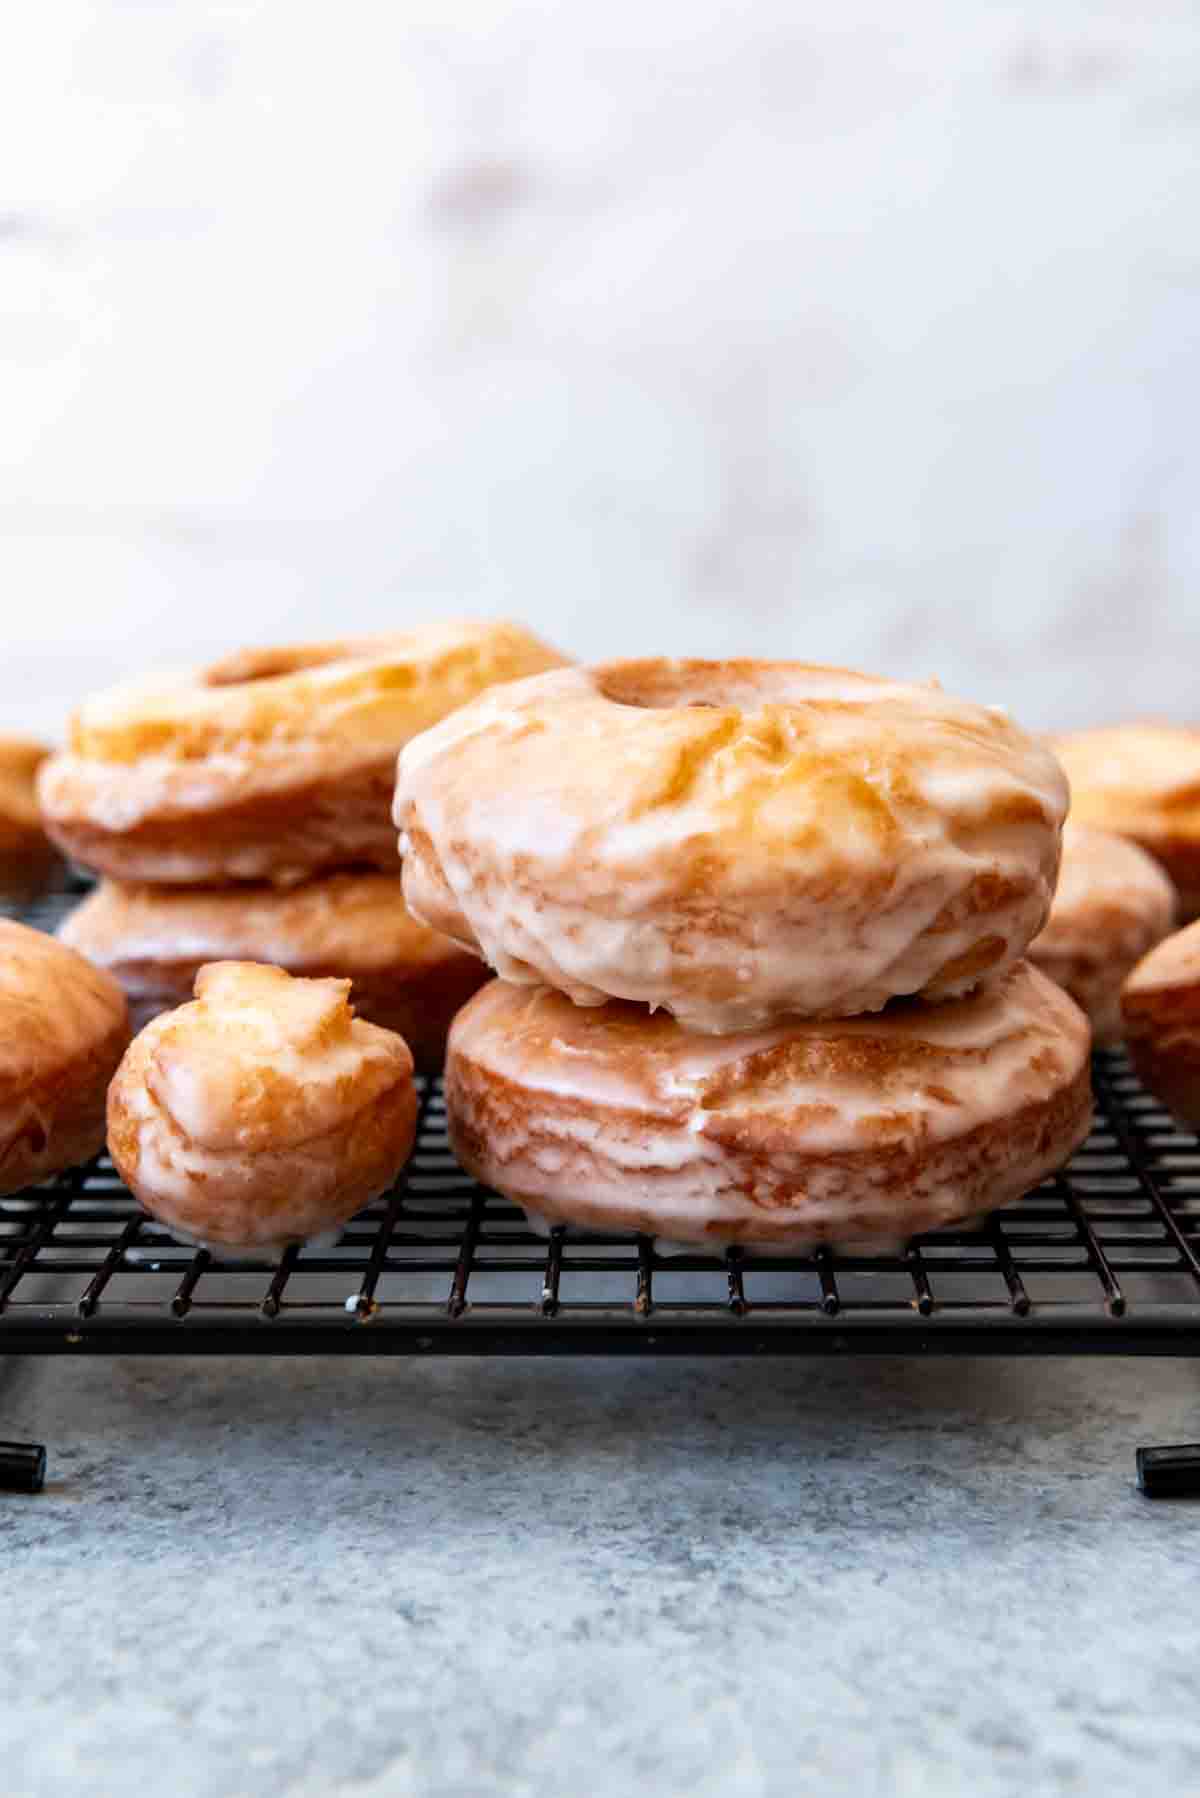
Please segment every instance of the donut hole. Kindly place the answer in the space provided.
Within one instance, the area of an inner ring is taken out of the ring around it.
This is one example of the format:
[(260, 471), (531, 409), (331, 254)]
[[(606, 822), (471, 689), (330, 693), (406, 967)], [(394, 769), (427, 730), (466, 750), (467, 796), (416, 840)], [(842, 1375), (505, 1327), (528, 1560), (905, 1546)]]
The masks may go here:
[(602, 696), (615, 705), (638, 709), (719, 709), (761, 702), (763, 696), (757, 682), (755, 664), (649, 658), (605, 664), (595, 670), (596, 687)]
[(348, 649), (343, 643), (318, 645), (253, 648), (238, 651), (208, 667), (201, 677), (204, 686), (221, 687), (247, 684), (290, 675), (311, 668), (321, 667), (345, 658)]

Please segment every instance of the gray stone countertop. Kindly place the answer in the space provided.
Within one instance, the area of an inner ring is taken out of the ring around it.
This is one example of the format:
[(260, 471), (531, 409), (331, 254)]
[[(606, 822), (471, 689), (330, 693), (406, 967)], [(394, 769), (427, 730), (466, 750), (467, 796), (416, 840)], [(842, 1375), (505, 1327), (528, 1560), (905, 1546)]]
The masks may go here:
[(50, 1482), (41, 1498), (0, 1497), (0, 1559), (7, 1599), (0, 1641), (0, 1764), (5, 1794), (134, 1793), (148, 1780), (173, 1798), (389, 1798), (393, 1795), (620, 1794), (973, 1793), (1195, 1790), (1200, 1776), (1200, 1503), (1147, 1503), (1132, 1487), (1135, 1444), (1200, 1438), (1200, 1367), (1188, 1362), (963, 1360), (350, 1362), (346, 1360), (32, 1360), (0, 1368), (0, 1437), (41, 1437), (51, 1448)]

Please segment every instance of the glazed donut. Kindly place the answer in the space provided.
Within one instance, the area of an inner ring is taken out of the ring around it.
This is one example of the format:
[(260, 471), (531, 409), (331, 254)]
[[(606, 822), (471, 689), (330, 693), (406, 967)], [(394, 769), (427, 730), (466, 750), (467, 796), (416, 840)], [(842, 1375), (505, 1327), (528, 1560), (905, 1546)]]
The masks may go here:
[(514, 624), (457, 622), (374, 638), (243, 652), (199, 671), (162, 675), (121, 686), (86, 702), (72, 719), (69, 751), (53, 756), (39, 772), (39, 793), (47, 830), (66, 853), (116, 879), (200, 884), (259, 879), (285, 885), (327, 868), (363, 863), (395, 871), (395, 845), (388, 818), (395, 758), (401, 744), (488, 686), (560, 664), (563, 659)]
[(1091, 1020), (1095, 1044), (1108, 1047), (1122, 1039), (1120, 988), (1135, 963), (1172, 930), (1175, 908), (1174, 888), (1158, 864), (1131, 842), (1110, 833), (1088, 829), (1069, 820), (1064, 831), (1059, 882), (1046, 926), (1029, 948), (1029, 959), (1069, 992)]
[(400, 758), (396, 803), (407, 905), (430, 926), (473, 947), (507, 980), (553, 985), (584, 1006), (616, 997), (667, 1009), (691, 1030), (716, 1034), (757, 1027), (787, 1016), (841, 1016), (876, 1010), (897, 994), (949, 998), (1007, 970), (1044, 923), (1054, 885), (1068, 790), (1054, 757), (997, 711), (959, 702), (939, 691), (796, 663), (642, 660), (555, 671), (486, 695), (409, 744)]
[(1161, 1100), (1179, 1121), (1194, 1130), (1200, 1130), (1200, 920), (1164, 939), (1142, 959), (1126, 981), (1121, 1000), (1125, 1036), (1133, 1066), (1144, 1085)]
[(1016, 1198), (1066, 1159), (1087, 1134), (1090, 1116), (1089, 1026), (1071, 999), (1028, 963), (1020, 963), (970, 996), (942, 1006), (906, 1003), (869, 1018), (778, 1025), (766, 1031), (721, 1038), (690, 1035), (668, 1016), (623, 1003), (581, 1010), (557, 992), (494, 981), (467, 1004), (451, 1029), (445, 1096), (452, 1147), (468, 1172), (523, 1207), (536, 1227), (568, 1223), (592, 1230), (635, 1231), (673, 1241), (802, 1253), (815, 1244), (886, 1242), (970, 1218)]
[(1200, 913), (1200, 729), (1160, 724), (1132, 724), (1061, 735), (1050, 740), (1066, 771), (1071, 786), (1071, 816), (1080, 823), (1114, 832), (1138, 844), (1162, 865), (1178, 891), (1181, 917), (1190, 918)]
[(36, 770), (51, 752), (45, 745), (23, 738), (0, 736), (0, 894), (18, 897), (30, 895), (47, 882), (58, 858), (43, 829), (35, 788)]
[(154, 1020), (132, 1041), (108, 1092), (108, 1142), (115, 1168), (144, 1208), (183, 1239), (222, 1249), (272, 1253), (340, 1225), (392, 1184), (412, 1149), (417, 1111), (411, 1056), (401, 1037), (352, 1017), (348, 980), (294, 978), (279, 968), (228, 962), (206, 965), (196, 977), (196, 1000)]
[(478, 957), (412, 919), (402, 903), (399, 874), (347, 873), (327, 875), (285, 890), (265, 885), (212, 889), (102, 883), (72, 912), (60, 929), (59, 938), (117, 977), (129, 997), (135, 1027), (190, 999), (198, 969), (208, 961), (265, 961), (304, 977), (340, 976), (351, 979), (355, 1014), (405, 1037), (419, 1072), (438, 1073), (444, 1063), (446, 1035), (454, 1014), (489, 976)]
[(51, 937), (12, 920), (0, 920), (0, 1195), (9, 1195), (94, 1156), (104, 1144), (105, 1091), (130, 1037), (125, 1000), (115, 980)]

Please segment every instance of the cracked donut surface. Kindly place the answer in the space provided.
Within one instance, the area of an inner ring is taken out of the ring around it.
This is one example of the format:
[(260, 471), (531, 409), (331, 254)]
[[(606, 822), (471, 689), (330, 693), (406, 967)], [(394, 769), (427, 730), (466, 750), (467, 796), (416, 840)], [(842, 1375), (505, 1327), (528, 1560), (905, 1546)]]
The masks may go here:
[(949, 999), (1005, 972), (1044, 925), (1056, 876), (1068, 788), (1054, 756), (999, 711), (954, 700), (940, 691), (795, 663), (646, 660), (560, 670), (489, 692), (409, 743), (400, 758), (396, 798), (406, 900), (414, 915), (479, 952), (508, 981), (552, 984), (583, 1006), (618, 998), (664, 1008), (693, 1030), (716, 1033), (752, 1028), (786, 1016), (846, 1016), (878, 1009), (896, 995)]
[(68, 750), (51, 757), (39, 771), (39, 796), (47, 830), (67, 854), (117, 879), (215, 884), (239, 879), (292, 883), (324, 869), (361, 863), (395, 870), (395, 840), (388, 820), (396, 753), (407, 740), (489, 686), (561, 664), (562, 658), (516, 625), (459, 621), (371, 638), (243, 651), (202, 669), (160, 674), (124, 684), (88, 700), (72, 718)]
[(686, 1032), (670, 1017), (627, 1004), (581, 1009), (557, 992), (494, 981), (469, 1002), (451, 1029), (445, 1094), (451, 1142), (473, 1176), (522, 1205), (536, 1224), (641, 1232), (671, 1241), (797, 1252), (817, 1243), (872, 1244), (967, 1220), (1018, 1197), (1066, 1159), (1088, 1132), (1091, 1107), (1088, 1023), (1073, 1000), (1025, 961), (976, 993), (944, 1007), (901, 1003), (874, 1017), (792, 1023), (719, 1039)]

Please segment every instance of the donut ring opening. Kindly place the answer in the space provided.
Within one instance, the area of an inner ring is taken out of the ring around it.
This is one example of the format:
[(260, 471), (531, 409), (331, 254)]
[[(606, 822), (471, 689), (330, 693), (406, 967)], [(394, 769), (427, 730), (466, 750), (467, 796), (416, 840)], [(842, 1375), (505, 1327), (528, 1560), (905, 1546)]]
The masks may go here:
[(210, 687), (244, 685), (285, 676), (353, 658), (353, 647), (345, 642), (325, 645), (249, 648), (235, 652), (204, 669), (199, 676), (200, 684)]

